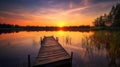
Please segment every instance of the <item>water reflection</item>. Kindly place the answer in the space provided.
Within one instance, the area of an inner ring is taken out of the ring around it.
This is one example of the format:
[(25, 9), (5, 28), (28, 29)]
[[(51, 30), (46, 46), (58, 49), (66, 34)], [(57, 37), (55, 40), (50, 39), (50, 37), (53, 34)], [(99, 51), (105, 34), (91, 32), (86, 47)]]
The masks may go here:
[(40, 48), (40, 41), (42, 37), (47, 36), (51, 36), (58, 37), (58, 40), (61, 44), (69, 53), (73, 52), (74, 53), (73, 58), (73, 62), (72, 66), (75, 67), (119, 67), (120, 65), (120, 42), (119, 40), (120, 36), (120, 32), (116, 31), (102, 31), (86, 32), (68, 31), (64, 31), (60, 30), (62, 31), (40, 31), (38, 32), (34, 31), (28, 32), (26, 31), (10, 33), (4, 34), (4, 33), (0, 35), (0, 67), (27, 67), (27, 55), (29, 54), (31, 55), (32, 63), (33, 66), (35, 58), (36, 57)]

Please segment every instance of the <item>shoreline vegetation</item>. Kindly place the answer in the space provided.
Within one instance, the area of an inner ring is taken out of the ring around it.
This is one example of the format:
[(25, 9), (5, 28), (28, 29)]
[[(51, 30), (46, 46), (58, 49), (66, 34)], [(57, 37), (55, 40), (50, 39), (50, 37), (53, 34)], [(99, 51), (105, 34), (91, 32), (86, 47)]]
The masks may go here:
[(115, 31), (119, 31), (120, 29), (120, 3), (117, 3), (115, 6), (114, 5), (108, 15), (107, 14), (103, 14), (105, 15), (99, 17), (94, 20), (93, 24), (94, 26), (85, 25), (87, 26), (84, 25), (80, 26), (66, 26), (62, 27), (52, 26), (23, 26), (8, 24), (4, 24), (3, 22), (3, 25), (1, 21), (0, 24), (0, 34), (3, 33), (15, 32), (24, 31), (57, 31), (61, 30), (66, 31), (78, 31), (82, 32), (97, 31), (102, 30)]
[(5, 33), (19, 32), (22, 31), (62, 31), (60, 30), (65, 31), (75, 31), (84, 32), (97, 31), (103, 30), (114, 31), (119, 31), (120, 29), (120, 27), (102, 27), (98, 26), (100, 27), (90, 26), (66, 26), (62, 27), (52, 26), (20, 26), (16, 25), (4, 24), (0, 24), (0, 34)]
[(52, 26), (21, 26), (17, 25), (5, 24), (0, 24), (0, 34), (5, 33), (10, 33), (17, 32), (15, 33), (22, 31), (29, 31), (27, 32), (32, 31), (73, 31), (84, 32), (97, 31), (103, 30), (112, 31), (119, 31), (120, 29), (120, 27), (114, 27), (110, 26), (112, 27), (98, 26), (88, 26), (90, 25), (86, 26), (66, 26), (62, 27)]
[(62, 27), (52, 26), (20, 26), (16, 25), (4, 24), (0, 24), (0, 32), (13, 32), (26, 31), (60, 31), (58, 30), (67, 31), (79, 31), (83, 32), (90, 31), (90, 26), (66, 26)]
[(115, 4), (117, 5), (112, 6), (112, 8), (108, 14), (105, 13), (105, 14), (98, 17), (94, 20), (93, 25), (96, 27), (108, 27), (112, 28), (110, 27), (115, 28), (119, 28), (120, 26), (120, 3)]

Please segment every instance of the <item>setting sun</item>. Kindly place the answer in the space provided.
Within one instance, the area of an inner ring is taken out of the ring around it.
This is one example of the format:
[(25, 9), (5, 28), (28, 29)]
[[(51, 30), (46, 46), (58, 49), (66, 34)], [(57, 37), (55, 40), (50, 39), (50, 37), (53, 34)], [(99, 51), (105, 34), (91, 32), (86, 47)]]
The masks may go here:
[(59, 27), (63, 27), (65, 24), (62, 22), (61, 21), (58, 25)]

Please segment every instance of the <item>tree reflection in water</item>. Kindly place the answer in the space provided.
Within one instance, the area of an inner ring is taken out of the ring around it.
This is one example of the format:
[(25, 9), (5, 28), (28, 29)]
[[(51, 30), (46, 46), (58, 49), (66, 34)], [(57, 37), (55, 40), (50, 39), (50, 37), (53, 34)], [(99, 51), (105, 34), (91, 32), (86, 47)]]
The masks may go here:
[(90, 55), (91, 57), (91, 54), (96, 53), (100, 53), (100, 52), (105, 50), (106, 52), (106, 57), (108, 61), (108, 66), (111, 67), (120, 67), (120, 39), (119, 41), (120, 37), (120, 32), (116, 31), (97, 31), (95, 32), (94, 33), (94, 34), (90, 36), (84, 36), (84, 38), (82, 40), (82, 47), (85, 48), (86, 48), (86, 54)]

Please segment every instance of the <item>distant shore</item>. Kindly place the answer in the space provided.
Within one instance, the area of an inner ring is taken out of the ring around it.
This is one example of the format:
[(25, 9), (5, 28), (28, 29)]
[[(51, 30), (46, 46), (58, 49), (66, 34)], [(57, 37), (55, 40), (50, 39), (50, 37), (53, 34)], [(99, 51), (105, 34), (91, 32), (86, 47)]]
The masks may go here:
[(0, 28), (0, 34), (5, 33), (19, 32), (22, 31), (61, 31), (59, 30), (66, 31), (75, 31), (84, 32), (97, 31), (105, 30), (110, 31), (119, 31), (120, 29), (120, 27), (93, 27), (95, 26), (91, 27), (87, 26), (82, 27), (80, 26), (76, 27), (78, 26), (74, 26), (72, 27), (19, 27), (5, 28)]
[(120, 27), (90, 27), (91, 32), (92, 31), (103, 30), (108, 30), (115, 31), (118, 30), (116, 31), (120, 30)]
[(18, 27), (4, 28), (0, 28), (0, 30), (32, 30), (30, 31), (35, 30), (43, 31), (41, 30), (45, 31), (49, 30), (47, 31), (51, 31), (54, 30), (52, 31), (57, 30), (55, 31), (59, 30), (68, 31), (66, 30), (71, 31), (77, 30), (75, 31), (84, 30), (119, 30), (120, 28), (120, 27), (100, 27), (90, 26), (92, 27), (88, 26), (77, 26), (63, 27), (51, 27), (53, 26), (49, 27), (50, 26), (46, 27), (48, 26), (44, 27), (34, 27), (30, 26), (32, 27)]

